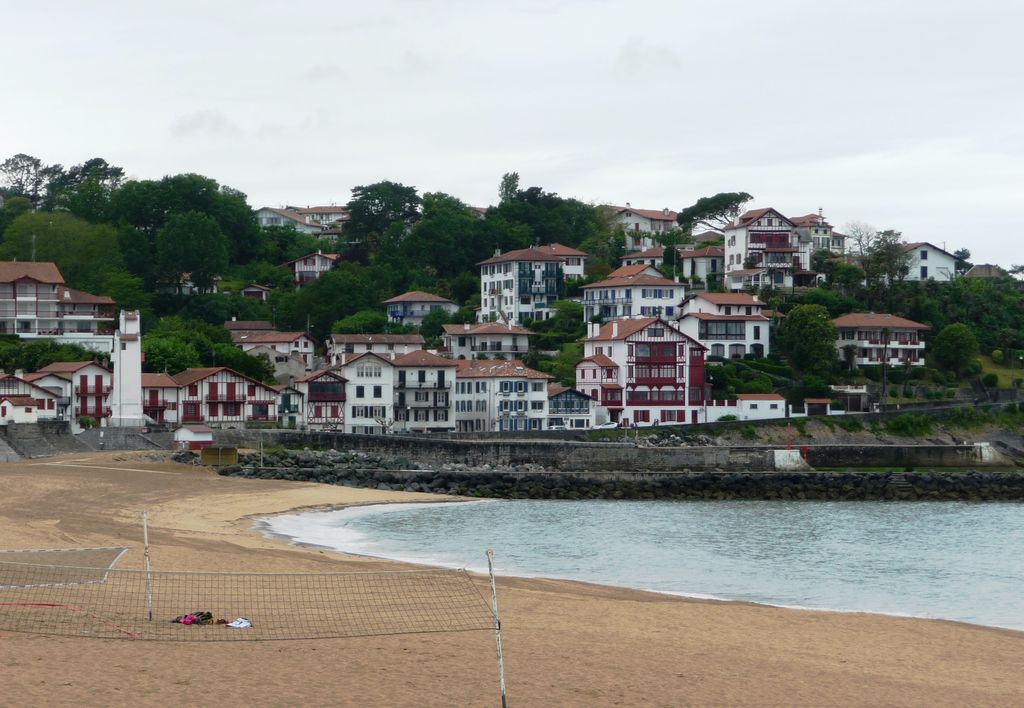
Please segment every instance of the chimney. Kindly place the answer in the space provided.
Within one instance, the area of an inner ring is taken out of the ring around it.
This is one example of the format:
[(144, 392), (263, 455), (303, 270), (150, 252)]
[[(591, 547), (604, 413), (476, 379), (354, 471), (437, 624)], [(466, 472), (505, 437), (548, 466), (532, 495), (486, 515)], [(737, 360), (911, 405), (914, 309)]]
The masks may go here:
[(493, 255), (495, 256), (493, 257), (497, 257), (501, 255), (501, 250), (500, 248), (496, 248)]
[(631, 203), (627, 201), (625, 205), (627, 208), (631, 208)]
[(236, 322), (237, 321), (237, 317), (236, 316), (232, 316), (231, 319), (232, 322)]
[(670, 210), (666, 207), (664, 208), (663, 209), (663, 214), (664, 216), (668, 216), (670, 212)]
[(613, 321), (612, 324), (612, 337), (615, 338), (618, 336), (619, 325), (618, 321)]
[(463, 325), (464, 331), (468, 332), (470, 330), (471, 326), (469, 323), (464, 323)]

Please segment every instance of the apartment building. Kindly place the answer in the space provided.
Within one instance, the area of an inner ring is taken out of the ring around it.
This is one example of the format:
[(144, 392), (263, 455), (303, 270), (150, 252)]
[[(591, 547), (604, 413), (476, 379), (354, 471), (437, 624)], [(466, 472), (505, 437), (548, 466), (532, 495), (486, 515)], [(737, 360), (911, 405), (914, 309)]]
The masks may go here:
[(472, 325), (466, 323), (443, 325), (443, 335), (445, 351), (454, 359), (470, 359), (489, 358), (493, 359), (520, 358), (529, 351), (529, 340), (533, 333), (526, 329), (508, 324), (486, 323)]
[(562, 257), (554, 253), (536, 248), (527, 248), (502, 253), (496, 252), (494, 256), (479, 263), (481, 282), (481, 303), (478, 317), (480, 322), (501, 321), (516, 325), (522, 324), (525, 319), (541, 320), (550, 318), (553, 314), (551, 307), (564, 291), (564, 274)]
[(552, 377), (544, 373), (528, 368), (520, 360), (487, 361), (477, 360), (458, 360), (457, 365), (455, 395), (455, 416), (458, 431), (536, 431), (547, 429), (548, 409), (547, 383)]
[(746, 293), (712, 293), (705, 292), (691, 296), (683, 305), (678, 322), (679, 329), (702, 344), (711, 356), (738, 359), (747, 357), (762, 358), (770, 352), (769, 334), (770, 319), (763, 314), (765, 304), (756, 297)]
[(832, 320), (838, 332), (836, 344), (841, 360), (846, 360), (848, 350), (852, 352), (853, 362), (856, 366), (880, 365), (884, 362), (890, 366), (908, 365), (918, 367), (925, 365), (923, 333), (930, 328), (926, 325), (886, 313), (860, 312), (847, 314)]

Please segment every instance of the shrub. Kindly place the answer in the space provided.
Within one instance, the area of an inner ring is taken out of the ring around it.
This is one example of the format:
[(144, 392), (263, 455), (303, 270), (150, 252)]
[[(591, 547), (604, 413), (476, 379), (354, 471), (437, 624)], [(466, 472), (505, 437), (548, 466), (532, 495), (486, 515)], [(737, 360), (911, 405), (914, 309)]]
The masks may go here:
[(991, 357), (994, 363), (1002, 363), (1004, 359), (1004, 352), (1000, 349), (993, 349), (991, 353)]
[(993, 388), (997, 387), (999, 382), (997, 374), (993, 372), (985, 373), (982, 378), (982, 382), (986, 387)]
[(910, 414), (902, 414), (886, 422), (885, 427), (891, 434), (907, 437), (920, 437), (928, 434), (932, 432), (933, 426), (932, 420), (925, 416)]
[(91, 416), (79, 416), (78, 421), (79, 426), (85, 429), (90, 429), (96, 426), (97, 422), (96, 419)]
[(981, 373), (982, 369), (982, 365), (979, 359), (972, 359), (969, 363), (967, 369), (970, 374), (975, 375)]
[(737, 416), (733, 414), (726, 414), (728, 415), (721, 416), (718, 420), (718, 422), (732, 422), (738, 420)]
[(863, 425), (860, 419), (848, 416), (839, 416), (834, 419), (838, 427), (848, 432), (858, 432), (863, 430)]
[(744, 439), (751, 440), (759, 438), (757, 432), (753, 425), (745, 425), (741, 430), (741, 435)]

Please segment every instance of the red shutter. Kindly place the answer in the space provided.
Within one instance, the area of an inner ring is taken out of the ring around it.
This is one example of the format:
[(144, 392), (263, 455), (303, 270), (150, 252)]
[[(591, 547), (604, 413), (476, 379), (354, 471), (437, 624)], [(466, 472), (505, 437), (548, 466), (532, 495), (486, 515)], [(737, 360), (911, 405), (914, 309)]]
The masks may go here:
[(226, 400), (231, 401), (235, 401), (236, 385), (233, 381), (226, 384), (227, 390)]
[(217, 394), (217, 382), (209, 382), (208, 387), (208, 400), (216, 400)]

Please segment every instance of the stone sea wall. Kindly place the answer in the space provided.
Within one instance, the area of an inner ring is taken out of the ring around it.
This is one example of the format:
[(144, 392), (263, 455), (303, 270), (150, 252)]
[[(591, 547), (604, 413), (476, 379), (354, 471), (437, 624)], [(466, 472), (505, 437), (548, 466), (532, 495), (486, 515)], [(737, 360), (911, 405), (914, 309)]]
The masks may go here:
[(261, 467), (258, 455), (243, 455), (240, 465), (219, 470), (224, 475), (261, 479), (281, 479), (393, 490), (415, 491), (474, 497), (550, 499), (695, 499), (871, 500), (1024, 500), (1024, 473), (996, 471), (838, 472), (799, 471), (785, 472), (683, 470), (672, 472), (566, 472), (548, 469), (536, 464), (512, 465), (493, 464), (471, 465), (455, 462), (420, 467), (420, 463), (403, 458), (356, 451), (287, 450), (265, 455)]

